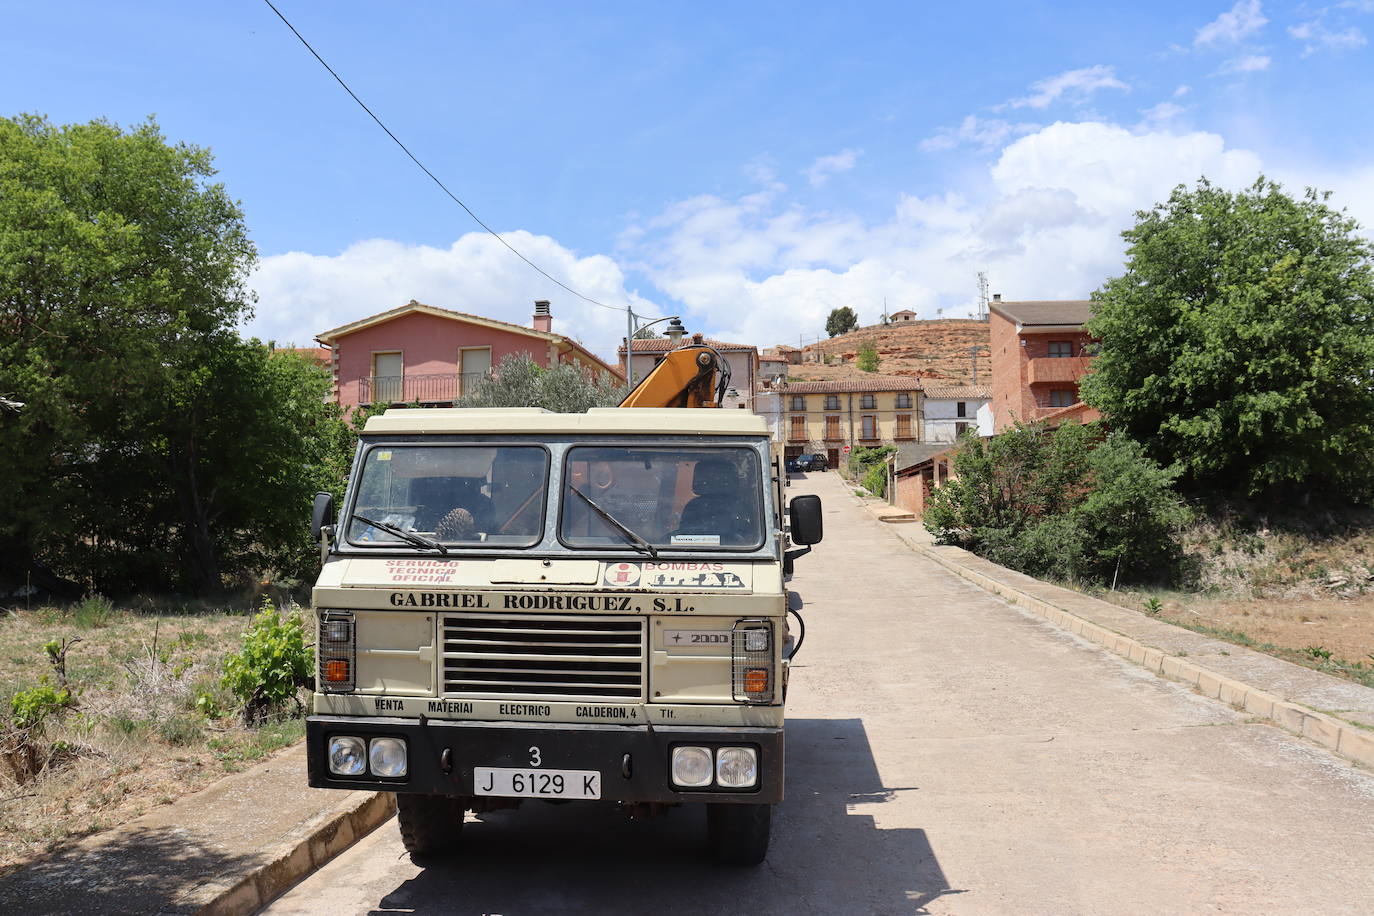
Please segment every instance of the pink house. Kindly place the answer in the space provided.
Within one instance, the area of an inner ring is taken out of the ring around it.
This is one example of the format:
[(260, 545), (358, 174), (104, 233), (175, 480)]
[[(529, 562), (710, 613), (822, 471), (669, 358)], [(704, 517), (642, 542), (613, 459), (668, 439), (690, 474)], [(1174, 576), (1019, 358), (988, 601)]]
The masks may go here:
[(450, 406), (465, 390), (508, 356), (524, 352), (544, 368), (568, 363), (611, 382), (620, 378), (619, 373), (578, 343), (552, 331), (549, 301), (536, 301), (532, 328), (411, 301), (405, 305), (322, 333), (315, 338), (330, 351), (335, 397), (343, 407), (415, 403)]

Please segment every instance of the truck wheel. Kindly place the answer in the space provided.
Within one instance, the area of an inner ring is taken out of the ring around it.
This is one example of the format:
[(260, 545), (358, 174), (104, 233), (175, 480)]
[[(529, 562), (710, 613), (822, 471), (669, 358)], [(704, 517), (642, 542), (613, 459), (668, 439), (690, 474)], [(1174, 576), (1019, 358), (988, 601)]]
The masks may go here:
[(722, 863), (734, 865), (757, 865), (764, 860), (769, 846), (772, 804), (737, 804), (707, 803), (708, 840), (715, 858)]
[(397, 793), (397, 818), (404, 847), (414, 858), (450, 852), (457, 847), (464, 821), (465, 799), (454, 797), (407, 793)]

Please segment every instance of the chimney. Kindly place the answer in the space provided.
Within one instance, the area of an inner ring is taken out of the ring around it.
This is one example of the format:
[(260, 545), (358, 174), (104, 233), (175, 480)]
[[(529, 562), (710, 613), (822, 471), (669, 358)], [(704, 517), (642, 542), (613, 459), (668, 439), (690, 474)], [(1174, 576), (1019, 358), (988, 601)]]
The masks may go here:
[(551, 332), (551, 325), (550, 302), (547, 300), (536, 300), (534, 304), (535, 309), (532, 326), (535, 331)]

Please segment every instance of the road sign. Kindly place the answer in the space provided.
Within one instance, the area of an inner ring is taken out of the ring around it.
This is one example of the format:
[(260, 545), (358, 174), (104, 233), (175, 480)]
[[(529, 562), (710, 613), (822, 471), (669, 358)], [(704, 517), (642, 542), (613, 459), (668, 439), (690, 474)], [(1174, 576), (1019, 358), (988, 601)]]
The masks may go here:
[(842, 453), (849, 453), (851, 449), (850, 445), (847, 444), (842, 447)]

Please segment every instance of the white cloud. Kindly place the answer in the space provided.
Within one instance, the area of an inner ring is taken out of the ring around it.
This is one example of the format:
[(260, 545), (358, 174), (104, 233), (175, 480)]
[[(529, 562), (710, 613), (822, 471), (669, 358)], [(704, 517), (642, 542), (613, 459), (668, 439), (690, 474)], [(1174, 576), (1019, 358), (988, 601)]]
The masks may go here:
[(796, 339), (797, 332), (819, 334), (829, 310), (844, 304), (856, 308), (863, 322), (875, 321), (886, 297), (889, 309), (911, 308), (930, 318), (942, 307), (947, 315), (966, 314), (976, 298), (976, 271), (988, 269), (995, 290), (1015, 299), (1084, 297), (1122, 267), (1121, 230), (1131, 225), (1135, 211), (1165, 200), (1175, 184), (1190, 184), (1203, 175), (1225, 188), (1249, 185), (1261, 170), (1260, 158), (1247, 151), (1227, 149), (1220, 135), (1202, 132), (1178, 133), (1162, 129), (1134, 131), (1102, 122), (1059, 122), (1010, 142), (984, 176), (981, 190), (974, 195), (900, 196), (886, 218), (872, 221), (789, 206), (776, 196), (751, 195), (737, 200), (701, 196), (671, 206), (650, 225), (636, 252), (645, 273), (668, 295), (682, 302), (685, 319), (722, 337), (764, 345)]
[(1129, 90), (1128, 86), (1114, 76), (1114, 68), (1102, 65), (1072, 70), (1033, 83), (1030, 87), (1031, 95), (1011, 100), (996, 109), (1028, 107), (1043, 110), (1062, 97), (1072, 101), (1084, 101), (1095, 92), (1102, 89)]
[(1173, 93), (1173, 97), (1178, 98), (1185, 96), (1191, 91), (1191, 87), (1185, 84), (1177, 87)]
[(973, 145), (984, 151), (998, 147), (1013, 138), (1037, 130), (1041, 125), (1030, 123), (1012, 123), (997, 119), (981, 119), (973, 115), (967, 115), (957, 127), (941, 127), (931, 136), (921, 141), (920, 148), (924, 151), (938, 151), (951, 149), (964, 144)]
[(840, 152), (832, 155), (819, 157), (810, 167), (803, 171), (812, 187), (820, 187), (827, 183), (833, 175), (849, 171), (853, 169), (862, 151), (853, 149), (845, 149)]
[(1260, 0), (1238, 0), (1232, 8), (1198, 30), (1195, 36), (1194, 46), (1202, 46), (1220, 44), (1234, 44), (1261, 30), (1268, 21), (1263, 14)]
[(1142, 114), (1147, 122), (1159, 123), (1171, 120), (1182, 114), (1185, 108), (1170, 101), (1162, 101), (1149, 108), (1142, 110)]
[[(609, 358), (624, 332), (624, 313), (600, 308), (577, 299), (539, 275), (488, 234), (473, 231), (444, 249), (379, 239), (360, 241), (334, 256), (292, 252), (263, 258), (249, 282), (259, 295), (257, 314), (245, 327), (246, 333), (283, 344), (309, 345), (317, 333), (415, 300), (439, 307), (465, 311), (529, 327), (535, 298), (553, 302), (554, 330), (577, 338), (604, 359)], [(607, 255), (578, 256), (549, 237), (518, 231), (502, 235), (507, 241), (562, 282), (610, 306), (633, 304), (640, 315), (661, 314), (660, 308), (627, 289), (622, 268)]]
[(1289, 27), (1287, 31), (1291, 37), (1304, 43), (1303, 57), (1305, 57), (1322, 50), (1336, 51), (1347, 50), (1364, 46), (1368, 41), (1360, 29), (1353, 26), (1338, 30), (1329, 29), (1321, 18)]
[(1228, 60), (1217, 71), (1222, 74), (1240, 74), (1263, 71), (1268, 69), (1272, 62), (1270, 57), (1263, 55), (1245, 55)]

